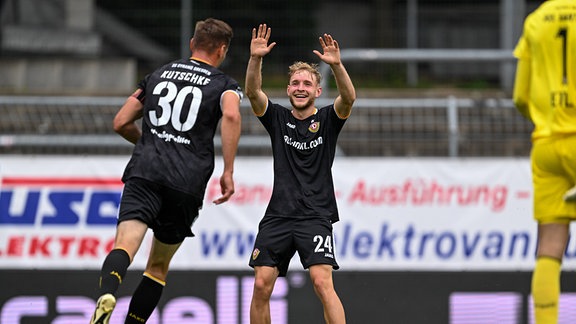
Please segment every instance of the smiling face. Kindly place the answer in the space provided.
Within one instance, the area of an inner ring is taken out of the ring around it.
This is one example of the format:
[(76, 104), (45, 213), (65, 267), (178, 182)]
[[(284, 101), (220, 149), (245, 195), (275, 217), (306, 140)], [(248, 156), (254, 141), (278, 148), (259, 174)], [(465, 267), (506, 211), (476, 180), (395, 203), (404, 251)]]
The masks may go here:
[(291, 75), (287, 89), (287, 93), (290, 101), (294, 109), (300, 110), (304, 110), (308, 108), (314, 107), (315, 99), (321, 95), (321, 88), (314, 74), (309, 71), (303, 69), (296, 71)]

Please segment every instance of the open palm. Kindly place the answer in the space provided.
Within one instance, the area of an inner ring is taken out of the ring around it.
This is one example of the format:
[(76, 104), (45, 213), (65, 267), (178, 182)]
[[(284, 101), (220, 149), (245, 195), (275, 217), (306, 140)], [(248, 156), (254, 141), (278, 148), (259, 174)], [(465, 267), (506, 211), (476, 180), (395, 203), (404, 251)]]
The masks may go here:
[(271, 33), (271, 29), (265, 24), (260, 24), (258, 28), (259, 29), (253, 28), (252, 33), (252, 38), (250, 48), (251, 55), (254, 56), (262, 57), (268, 54), (271, 50), (276, 44), (275, 41), (268, 45), (269, 40)]
[(316, 50), (312, 51), (324, 62), (329, 65), (334, 64), (340, 63), (340, 51), (339, 46), (337, 41), (333, 39), (331, 35), (327, 34), (324, 34), (323, 37), (319, 37), (319, 41), (322, 48), (323, 54)]

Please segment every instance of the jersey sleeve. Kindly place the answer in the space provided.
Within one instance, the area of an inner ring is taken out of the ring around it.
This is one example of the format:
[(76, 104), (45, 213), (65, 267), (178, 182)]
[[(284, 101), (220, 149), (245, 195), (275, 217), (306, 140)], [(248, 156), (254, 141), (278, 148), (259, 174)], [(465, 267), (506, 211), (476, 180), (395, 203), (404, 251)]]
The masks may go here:
[(273, 122), (278, 111), (277, 112), (278, 107), (283, 108), (283, 107), (276, 104), (273, 104), (269, 99), (263, 115), (257, 117), (270, 135), (273, 136)]
[(329, 117), (331, 121), (331, 126), (332, 124), (334, 129), (336, 133), (336, 134), (340, 133), (344, 125), (347, 120), (347, 118), (342, 118), (337, 114), (336, 109), (333, 104), (331, 105), (323, 108), (321, 109), (326, 109), (328, 112)]
[(240, 86), (237, 81), (232, 78), (229, 78), (226, 83), (222, 92), (220, 99), (220, 106), (222, 106), (222, 99), (225, 93), (230, 92), (234, 93), (239, 97), (240, 101), (241, 102), (243, 98), (243, 92)]
[(137, 99), (143, 104), (145, 103), (146, 93), (146, 86), (150, 77), (150, 74), (149, 74), (145, 76), (145, 78), (140, 81), (137, 86), (137, 89), (141, 89), (142, 91), (136, 96), (136, 100)]
[(223, 91), (222, 94), (223, 96), (226, 93), (230, 92), (235, 93), (239, 98), (241, 102), (243, 98), (243, 93), (241, 88), (240, 87), (240, 86), (235, 87), (237, 88), (232, 89), (228, 89)]
[(513, 52), (513, 55), (518, 59), (530, 59), (529, 47), (525, 37), (521, 37), (518, 42)]

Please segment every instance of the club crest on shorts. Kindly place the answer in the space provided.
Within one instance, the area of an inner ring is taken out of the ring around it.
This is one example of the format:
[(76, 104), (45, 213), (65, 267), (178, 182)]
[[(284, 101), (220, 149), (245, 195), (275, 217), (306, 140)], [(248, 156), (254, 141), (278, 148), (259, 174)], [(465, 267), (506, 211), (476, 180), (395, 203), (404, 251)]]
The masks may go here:
[(315, 133), (319, 130), (320, 124), (320, 122), (312, 122), (309, 127), (308, 130), (313, 133)]
[(255, 260), (256, 260), (256, 259), (259, 255), (260, 254), (260, 250), (257, 248), (255, 248), (252, 254), (252, 259)]

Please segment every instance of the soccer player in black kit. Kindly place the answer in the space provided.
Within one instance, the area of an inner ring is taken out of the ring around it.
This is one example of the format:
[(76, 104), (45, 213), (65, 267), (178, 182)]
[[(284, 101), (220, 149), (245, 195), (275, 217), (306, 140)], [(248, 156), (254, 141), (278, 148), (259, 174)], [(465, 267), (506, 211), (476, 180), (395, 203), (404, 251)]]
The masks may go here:
[(313, 51), (322, 61), (329, 65), (335, 78), (339, 94), (333, 104), (320, 108), (315, 108), (315, 99), (320, 96), (322, 90), (320, 86), (321, 76), (315, 64), (297, 62), (290, 66), (287, 93), (292, 105), (291, 109), (272, 103), (262, 89), (262, 59), (276, 46), (275, 42), (268, 44), (272, 30), (264, 23), (253, 29), (246, 75), (245, 91), (253, 110), (270, 135), (274, 161), (274, 180), (272, 196), (264, 216), (260, 223), (249, 265), (254, 268), (255, 280), (250, 312), (250, 324), (271, 323), (270, 299), (277, 277), (286, 275), (290, 260), (297, 250), (304, 269), (308, 269), (316, 293), (322, 303), (326, 322), (332, 324), (346, 323), (344, 308), (334, 288), (332, 271), (339, 268), (335, 258), (332, 224), (339, 220), (331, 169), (335, 155), (337, 138), (349, 115), (356, 97), (354, 86), (340, 59), (340, 52), (338, 44), (331, 35), (325, 34), (319, 40), (323, 52)]
[[(100, 279), (100, 296), (90, 323), (108, 324), (116, 303), (115, 294), (144, 238), (148, 228), (153, 230), (154, 236), (144, 275), (131, 300), (125, 323), (145, 323), (157, 305), (164, 287), (171, 259), (185, 238), (193, 236), (191, 228), (202, 206), (205, 190), (214, 168), (214, 135), (221, 119), (222, 156), (224, 165), (220, 181), (222, 196), (212, 202), (219, 204), (226, 202), (234, 192), (233, 169), (241, 128), (240, 105), (242, 94), (238, 83), (217, 68), (225, 59), (233, 34), (231, 27), (223, 21), (210, 18), (196, 23), (193, 37), (190, 42), (191, 58), (170, 62), (143, 78), (133, 95), (128, 98), (115, 117), (113, 124), (116, 132), (136, 145), (123, 175), (124, 188), (121, 200), (114, 246), (103, 262)], [(142, 118), (142, 130), (137, 126), (136, 121)]]

